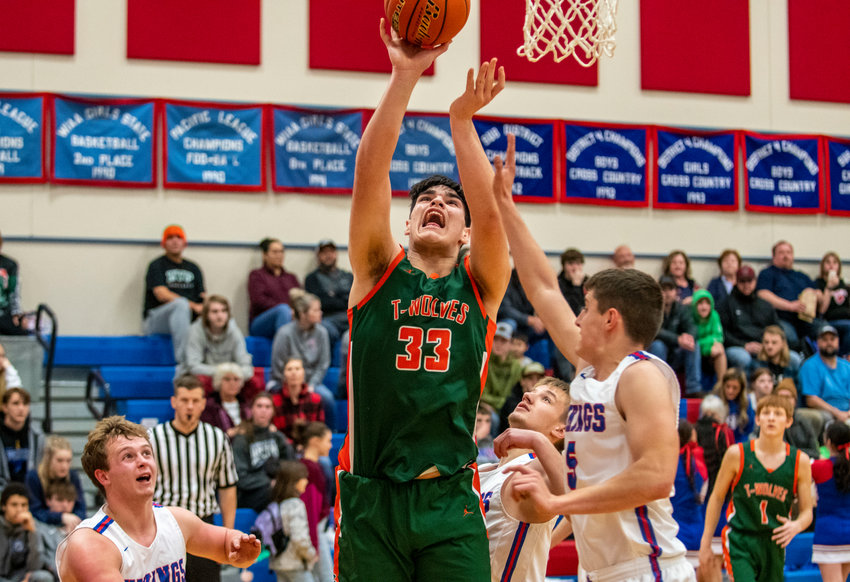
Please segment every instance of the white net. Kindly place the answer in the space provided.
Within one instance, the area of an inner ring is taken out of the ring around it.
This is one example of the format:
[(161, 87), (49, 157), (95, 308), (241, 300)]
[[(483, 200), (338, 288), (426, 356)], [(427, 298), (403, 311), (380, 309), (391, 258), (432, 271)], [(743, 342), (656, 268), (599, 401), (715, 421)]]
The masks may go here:
[(610, 57), (614, 53), (616, 25), (615, 18), (618, 0), (526, 0), (526, 16), (524, 26), (524, 43), (516, 52), (521, 56), (525, 56), (529, 61), (536, 62), (547, 54), (552, 53), (554, 60), (560, 62), (572, 55), (582, 66), (591, 67), (602, 53)]

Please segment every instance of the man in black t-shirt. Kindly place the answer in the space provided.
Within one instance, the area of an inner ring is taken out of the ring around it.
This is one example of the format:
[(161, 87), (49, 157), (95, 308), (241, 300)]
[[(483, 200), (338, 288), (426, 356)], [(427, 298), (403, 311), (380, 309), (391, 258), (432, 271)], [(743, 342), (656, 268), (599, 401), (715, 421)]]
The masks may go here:
[(170, 224), (163, 232), (162, 245), (165, 250), (165, 254), (151, 262), (147, 271), (145, 285), (144, 326), (145, 334), (168, 334), (172, 336), (175, 360), (179, 360), (192, 319), (201, 312), (205, 291), (202, 272), (196, 264), (181, 257), (187, 244), (186, 237), (182, 227)]

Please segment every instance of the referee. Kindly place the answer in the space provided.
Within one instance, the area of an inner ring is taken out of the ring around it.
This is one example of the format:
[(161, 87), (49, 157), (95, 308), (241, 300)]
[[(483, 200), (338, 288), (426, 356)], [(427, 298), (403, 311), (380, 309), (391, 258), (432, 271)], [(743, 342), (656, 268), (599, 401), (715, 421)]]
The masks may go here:
[[(213, 514), (220, 510), (215, 494), (218, 489), (223, 526), (233, 529), (237, 503), (236, 486), (238, 478), (229, 439), (222, 430), (199, 420), (206, 403), (204, 387), (194, 375), (185, 375), (177, 378), (171, 402), (175, 412), (173, 421), (160, 424), (151, 429), (150, 438), (158, 468), (154, 502), (161, 505), (181, 507), (190, 511), (208, 523), (213, 523)], [(220, 565), (214, 561), (187, 554), (186, 571), (186, 582), (220, 582)]]

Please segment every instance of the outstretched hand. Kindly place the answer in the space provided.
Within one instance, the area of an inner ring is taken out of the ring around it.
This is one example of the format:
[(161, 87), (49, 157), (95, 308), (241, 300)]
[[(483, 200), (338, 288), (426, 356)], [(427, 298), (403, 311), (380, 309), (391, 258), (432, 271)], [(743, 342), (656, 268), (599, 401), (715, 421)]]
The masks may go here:
[(476, 78), (473, 68), (468, 70), (465, 92), (451, 104), (449, 112), (454, 117), (466, 119), (471, 119), (473, 115), (492, 101), (505, 87), (505, 74), (504, 67), (496, 65), (498, 59), (494, 58), (481, 64)]
[(420, 75), (431, 66), (436, 58), (447, 51), (451, 41), (432, 48), (425, 48), (411, 43), (401, 38), (395, 30), (391, 28), (388, 33), (385, 19), (381, 17), (379, 32), (388, 52), (389, 57), (394, 70), (412, 72)]
[(515, 135), (508, 133), (507, 138), (508, 145), (504, 162), (500, 155), (496, 155), (494, 161), (495, 172), (493, 182), (493, 192), (497, 202), (504, 202), (512, 200), (512, 188), (516, 172), (515, 157)]
[(557, 513), (554, 509), (555, 497), (550, 491), (541, 474), (527, 465), (516, 465), (503, 469), (505, 473), (513, 473), (510, 480), (511, 494), (515, 502), (526, 504), (525, 513), (532, 522), (546, 521)]
[(248, 535), (236, 530), (229, 530), (226, 548), (227, 560), (232, 565), (241, 568), (246, 568), (253, 564), (256, 559), (259, 555), (261, 550), (261, 544), (254, 534)]

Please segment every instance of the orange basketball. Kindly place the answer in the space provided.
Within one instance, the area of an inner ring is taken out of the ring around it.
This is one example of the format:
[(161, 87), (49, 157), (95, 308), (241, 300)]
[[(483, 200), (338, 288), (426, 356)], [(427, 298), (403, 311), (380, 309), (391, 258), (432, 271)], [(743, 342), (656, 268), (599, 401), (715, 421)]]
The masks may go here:
[(414, 44), (426, 47), (432, 47), (449, 41), (462, 29), (466, 22), (469, 14), (469, 0), (385, 0), (385, 14), (392, 27), (401, 37)]

